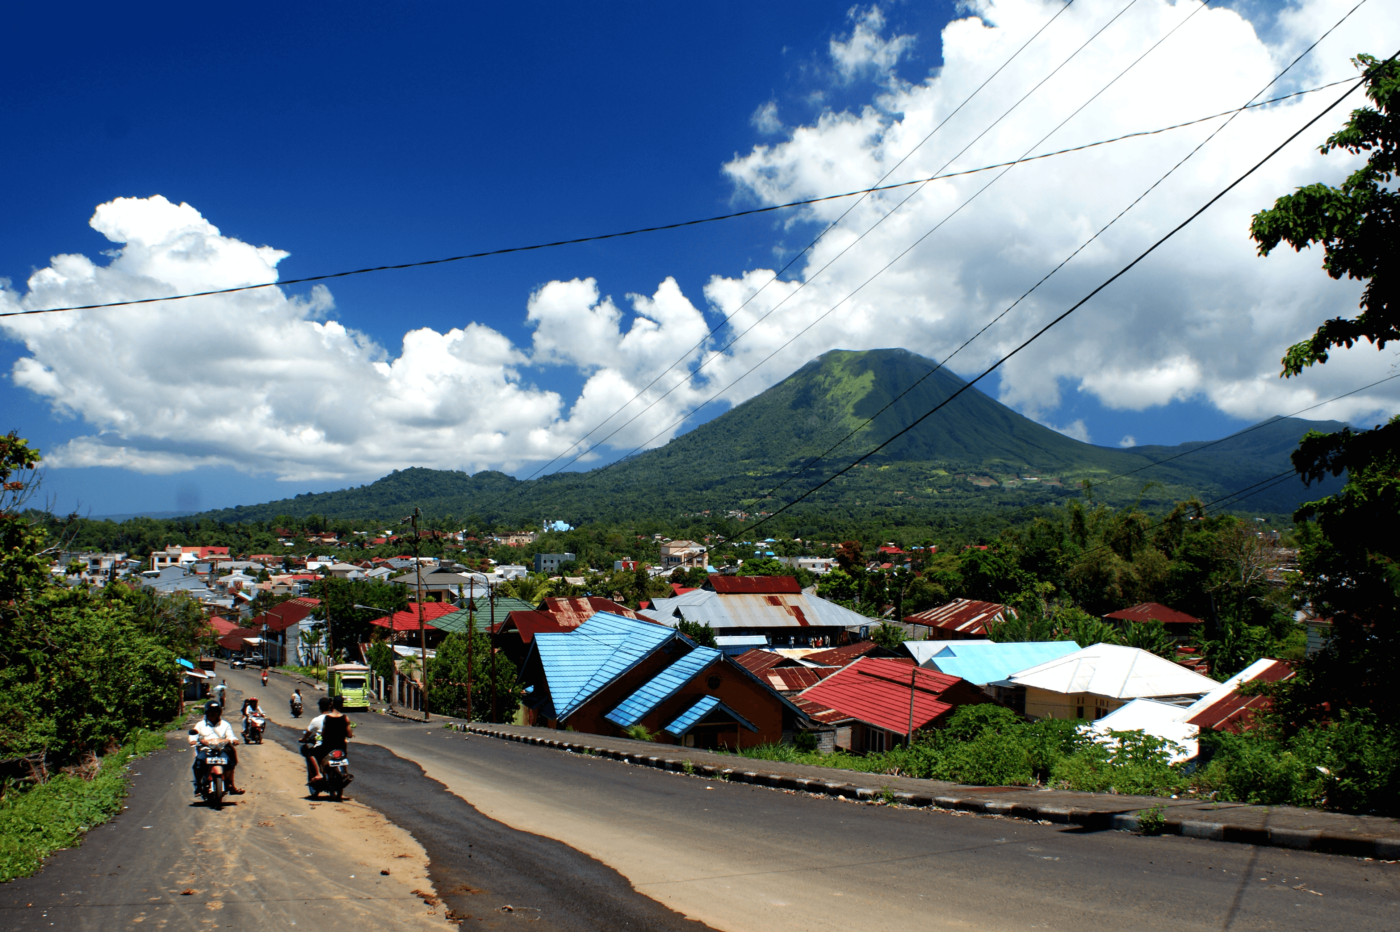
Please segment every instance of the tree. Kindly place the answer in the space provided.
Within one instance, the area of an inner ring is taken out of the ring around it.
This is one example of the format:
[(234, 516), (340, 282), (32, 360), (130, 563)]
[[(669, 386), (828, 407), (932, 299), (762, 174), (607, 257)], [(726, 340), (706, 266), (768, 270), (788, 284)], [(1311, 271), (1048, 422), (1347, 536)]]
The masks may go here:
[(681, 619), (675, 628), (678, 632), (690, 638), (697, 646), (713, 648), (717, 646), (714, 632), (710, 625), (699, 622), (694, 622)]
[(490, 721), (494, 707), (496, 721), (511, 721), (520, 703), (520, 695), (515, 687), (516, 667), (503, 655), (498, 653), (492, 661), (492, 639), (483, 631), (474, 631), (470, 634), (459, 632), (450, 633), (439, 645), (435, 658), (429, 661), (430, 705), (439, 711), (464, 715), (470, 705), (472, 720)]
[(873, 629), (870, 633), (871, 640), (883, 647), (893, 650), (898, 650), (909, 636), (903, 627), (886, 622), (882, 622), (879, 626)]
[(388, 682), (389, 686), (388, 694), (390, 707), (392, 710), (394, 694), (396, 690), (395, 675), (395, 662), (396, 656), (392, 647), (383, 639), (373, 641), (368, 650), (366, 660), (371, 669), (379, 678)]
[(12, 432), (0, 439), (0, 602), (8, 602), (44, 580), (47, 568), (42, 557), (47, 534), (20, 513), (37, 488), (39, 479), (36, 470), (41, 459), (39, 451), (29, 447), (27, 441)]
[[(1328, 475), (1348, 477), (1341, 492), (1301, 506), (1294, 517), (1304, 525), (1299, 596), (1318, 616), (1331, 619), (1332, 634), (1325, 650), (1302, 665), (1298, 675), (1280, 690), (1279, 715), (1288, 730), (1347, 714), (1372, 715), (1393, 729), (1400, 718), (1400, 701), (1390, 679), (1400, 657), (1400, 545), (1392, 531), (1400, 515), (1400, 418), (1371, 430), (1307, 435), (1293, 455), (1295, 468), (1309, 484)], [(1395, 110), (1400, 87), (1400, 64), (1360, 54), (1354, 61), (1363, 70), (1369, 106), (1355, 109), (1342, 129), (1328, 137), (1320, 151), (1326, 155), (1339, 149), (1368, 159), (1338, 187), (1314, 183), (1280, 199), (1252, 219), (1251, 235), (1266, 256), (1283, 241), (1297, 250), (1317, 244), (1324, 246), (1324, 270), (1334, 279), (1345, 277), (1365, 282), (1358, 316), (1325, 320), (1310, 338), (1292, 346), (1281, 361), (1283, 377), (1297, 375), (1306, 367), (1327, 362), (1330, 350), (1366, 340), (1379, 349), (1400, 338), (1400, 319), (1395, 300), (1400, 266), (1400, 196), (1393, 183), (1400, 166), (1400, 117)]]

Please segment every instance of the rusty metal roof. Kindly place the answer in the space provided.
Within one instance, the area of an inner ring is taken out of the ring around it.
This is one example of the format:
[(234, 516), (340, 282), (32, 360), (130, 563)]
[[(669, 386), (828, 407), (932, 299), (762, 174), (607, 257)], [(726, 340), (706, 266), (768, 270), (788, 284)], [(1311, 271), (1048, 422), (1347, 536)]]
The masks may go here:
[(561, 632), (569, 629), (560, 624), (556, 616), (548, 612), (519, 610), (510, 612), (500, 628), (501, 632), (517, 631), (523, 643), (529, 643), (537, 633), (550, 632)]
[(778, 594), (785, 593), (794, 594), (801, 593), (801, 587), (795, 578), (790, 576), (737, 576), (711, 575), (708, 587), (721, 594)]
[(819, 651), (805, 655), (802, 661), (822, 666), (844, 666), (863, 656), (869, 655), (894, 658), (895, 653), (872, 641), (861, 641), (856, 643)]
[(955, 599), (951, 603), (904, 617), (905, 622), (954, 632), (972, 637), (985, 636), (987, 624), (1001, 621), (1009, 610), (1003, 604), (967, 599)]
[(756, 675), (774, 689), (780, 692), (793, 693), (802, 691), (816, 684), (839, 669), (835, 667), (791, 667), (777, 666)]
[(596, 596), (556, 598), (546, 598), (543, 610), (553, 614), (562, 628), (576, 628), (597, 612), (606, 612), (628, 618), (650, 621), (654, 620), (609, 599)]
[[(1208, 695), (1190, 708), (1187, 723), (1202, 728), (1237, 732), (1246, 727), (1257, 712), (1269, 708), (1273, 699), (1266, 695), (1244, 695), (1237, 688), (1233, 688), (1224, 696)], [(1225, 684), (1231, 688), (1256, 679), (1266, 682), (1276, 682), (1290, 678), (1296, 673), (1291, 665), (1282, 661), (1263, 658)]]
[(814, 596), (808, 596), (799, 590), (795, 593), (734, 593), (724, 594), (710, 590), (699, 590), (673, 598), (654, 600), (654, 615), (673, 625), (676, 618), (707, 625), (720, 634), (746, 630), (821, 628), (846, 628), (871, 625), (871, 620), (839, 605)]

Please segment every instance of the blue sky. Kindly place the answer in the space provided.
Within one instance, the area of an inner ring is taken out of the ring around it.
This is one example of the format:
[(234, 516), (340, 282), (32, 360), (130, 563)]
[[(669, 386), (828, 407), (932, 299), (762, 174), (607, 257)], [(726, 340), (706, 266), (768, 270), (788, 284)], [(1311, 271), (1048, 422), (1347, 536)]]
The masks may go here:
[[(161, 197), (194, 207), (223, 237), (290, 253), (276, 268), (286, 278), (622, 229), (753, 206), (767, 195), (749, 180), (768, 170), (786, 192), (805, 196), (799, 126), (821, 138), (823, 119), (874, 105), (885, 125), (910, 111), (880, 111), (879, 99), (917, 87), (944, 63), (941, 30), (958, 15), (949, 3), (893, 4), (873, 18), (850, 3), (727, 4), (287, 5), (227, 9), (183, 5), (26, 7), (10, 11), (2, 109), (13, 140), (0, 153), (7, 223), (0, 224), (0, 272), (21, 295), (27, 278), (59, 254), (82, 254), (98, 263), (118, 245), (87, 225), (96, 207), (117, 198)], [(440, 334), (475, 322), (525, 351), (539, 328), (526, 317), (528, 299), (548, 283), (592, 279), (619, 307), (624, 332), (637, 315), (626, 294), (652, 295), (668, 276), (709, 324), (719, 320), (711, 283), (775, 267), (827, 217), (812, 212), (788, 227), (770, 216), (597, 244), (331, 282), (333, 309), (320, 312), (398, 357), (406, 333), (425, 327)], [(401, 460), (377, 447), (338, 474), (320, 461), (240, 459), (238, 436), (178, 436), (58, 400), (11, 375), (0, 382), (6, 424), (48, 451), (93, 435), (133, 452), (116, 467), (69, 453), (46, 476), (56, 507), (102, 514), (218, 507), (345, 485), (382, 474), (386, 465), (498, 466), (526, 475), (541, 461), (519, 452), (453, 463), (404, 443)], [(1127, 409), (1113, 401), (1113, 387), (1078, 385), (1057, 372), (1048, 384), (1022, 373), (1016, 385), (984, 387), (1033, 417), (1099, 443), (1170, 443), (1215, 437), (1278, 410), (1277, 403), (1224, 403), (1197, 360), (1195, 379)], [(160, 329), (198, 330), (202, 318), (152, 308), (138, 331), (117, 323), (109, 341), (152, 340), (170, 368), (110, 390), (161, 393), (202, 421), (200, 371), (220, 355), (217, 340), (188, 355)], [(515, 380), (539, 393), (558, 393), (564, 414), (609, 360), (536, 345), (533, 355), (512, 365)], [(845, 338), (839, 330), (791, 348), (750, 394)], [(0, 373), (31, 356), (61, 378), (64, 370), (10, 332), (0, 343)], [(853, 44), (862, 28), (882, 42), (844, 72), (832, 42)], [(875, 326), (848, 341), (857, 346), (901, 345), (900, 328)], [(335, 389), (341, 405), (361, 406), (357, 384), (383, 401), (384, 389), (350, 379)], [(151, 451), (199, 462), (197, 469), (141, 465)], [(1134, 363), (1176, 373), (1179, 354)], [(770, 163), (742, 162), (757, 144), (775, 151)], [(756, 116), (767, 103), (782, 124), (776, 133)], [(1034, 14), (1009, 3), (997, 24)], [(964, 289), (979, 263), (966, 259), (957, 277)], [(623, 374), (639, 388), (649, 371), (641, 365)], [(470, 391), (435, 403), (471, 407)], [(1170, 115), (1145, 112), (1140, 121), (1152, 126)]]

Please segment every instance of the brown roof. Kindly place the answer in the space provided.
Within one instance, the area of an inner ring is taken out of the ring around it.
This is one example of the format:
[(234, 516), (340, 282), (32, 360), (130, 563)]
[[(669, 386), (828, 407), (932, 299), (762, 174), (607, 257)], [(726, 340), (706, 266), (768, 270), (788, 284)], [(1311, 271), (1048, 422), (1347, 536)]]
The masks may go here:
[(1150, 602), (1135, 605), (1128, 608), (1107, 614), (1105, 618), (1134, 622), (1156, 621), (1169, 625), (1198, 625), (1203, 624), (1202, 620), (1157, 603)]
[(791, 697), (791, 701), (814, 721), (824, 724), (831, 724), (848, 720), (852, 717), (813, 700), (798, 695)]
[[(1197, 713), (1187, 722), (1200, 728), (1237, 732), (1247, 727), (1251, 719), (1260, 711), (1269, 707), (1272, 702), (1271, 697), (1263, 695), (1245, 695), (1236, 690)], [(1272, 661), (1272, 664), (1248, 681), (1261, 680), (1265, 682), (1276, 682), (1291, 678), (1295, 672), (1290, 664), (1282, 661)]]
[(601, 611), (620, 615), (629, 618), (653, 622), (653, 619), (606, 598), (595, 596), (565, 598), (546, 598), (544, 610), (554, 615), (562, 629), (571, 629), (580, 625), (594, 614)]
[(1003, 604), (967, 599), (956, 599), (944, 605), (905, 617), (904, 622), (952, 631), (969, 636), (985, 636), (987, 623), (1001, 621), (1008, 610)]
[(941, 721), (962, 705), (991, 702), (985, 693), (958, 677), (910, 666), (888, 659), (864, 657), (824, 678), (801, 695), (848, 717), (899, 734), (909, 734), (911, 719), (915, 730)]
[(247, 646), (244, 642), (244, 638), (258, 637), (261, 629), (245, 628), (236, 628), (224, 635), (218, 638), (218, 645), (232, 651), (244, 651)]
[(777, 666), (756, 675), (778, 692), (797, 692), (815, 685), (823, 679), (840, 669), (839, 667), (795, 667)]
[(801, 594), (802, 590), (795, 577), (789, 576), (739, 576), (711, 575), (707, 587), (720, 594)]
[(757, 649), (752, 649), (733, 658), (737, 663), (752, 672), (759, 675), (788, 659), (782, 655), (772, 651)]
[(895, 652), (885, 648), (873, 641), (862, 641), (851, 644), (816, 652), (803, 656), (803, 662), (825, 666), (842, 667), (863, 656), (870, 656), (892, 658), (900, 656)]
[(524, 643), (530, 643), (536, 633), (547, 632), (564, 632), (572, 629), (575, 625), (566, 626), (560, 622), (557, 616), (549, 612), (516, 610), (508, 613), (506, 620), (497, 627), (502, 632), (516, 631)]

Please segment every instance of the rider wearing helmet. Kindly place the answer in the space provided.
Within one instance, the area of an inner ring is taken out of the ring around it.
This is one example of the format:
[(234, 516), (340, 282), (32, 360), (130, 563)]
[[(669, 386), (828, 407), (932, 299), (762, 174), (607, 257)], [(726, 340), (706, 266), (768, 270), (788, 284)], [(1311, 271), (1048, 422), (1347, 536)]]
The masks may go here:
[(321, 713), (310, 722), (302, 738), (303, 745), (302, 752), (307, 759), (308, 782), (315, 783), (322, 779), (321, 763), (332, 750), (346, 750), (346, 740), (353, 737), (353, 725), (340, 709), (339, 696), (335, 702), (329, 697), (323, 696), (318, 699), (318, 706)]
[(225, 773), (229, 794), (242, 795), (245, 791), (236, 787), (235, 774), (237, 763), (236, 745), (241, 742), (229, 724), (222, 720), (222, 705), (215, 700), (206, 704), (204, 717), (193, 725), (189, 733), (189, 743), (197, 749), (193, 766), (195, 789), (198, 791), (207, 753), (216, 745), (223, 743), (229, 760)]

